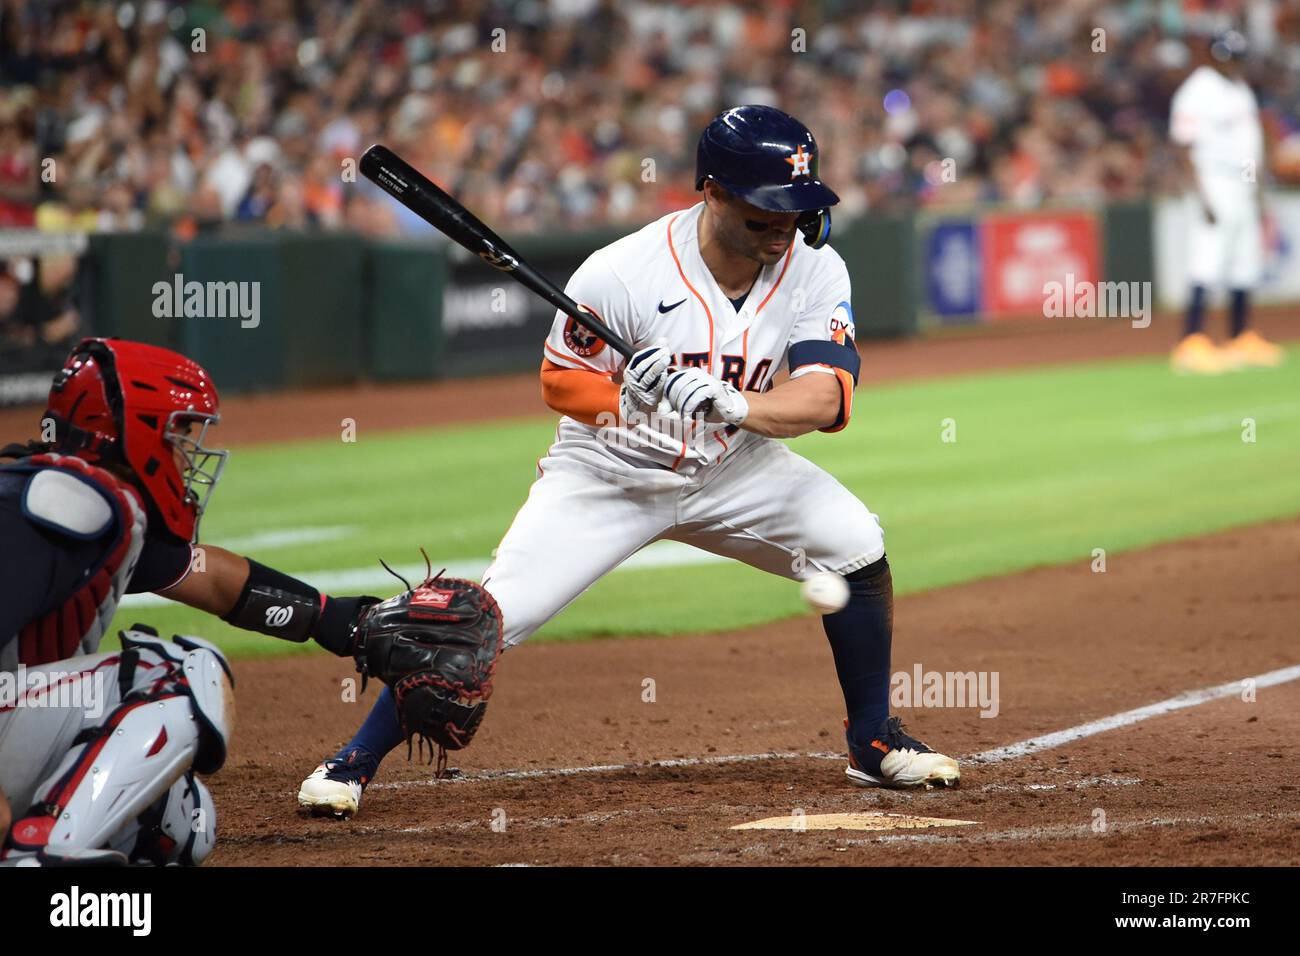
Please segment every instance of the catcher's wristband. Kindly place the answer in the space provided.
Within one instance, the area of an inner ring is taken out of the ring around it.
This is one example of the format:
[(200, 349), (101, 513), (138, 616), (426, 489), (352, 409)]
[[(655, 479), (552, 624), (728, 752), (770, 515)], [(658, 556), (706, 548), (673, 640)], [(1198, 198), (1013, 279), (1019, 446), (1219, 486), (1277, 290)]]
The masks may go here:
[(321, 614), (322, 599), (320, 593), (305, 583), (248, 558), (249, 576), (233, 608), (221, 619), (235, 626), (295, 642), (304, 642), (312, 636)]
[(323, 647), (337, 656), (344, 657), (352, 656), (356, 653), (360, 621), (367, 609), (381, 600), (375, 596), (340, 597), (326, 596), (319, 623), (313, 637)]

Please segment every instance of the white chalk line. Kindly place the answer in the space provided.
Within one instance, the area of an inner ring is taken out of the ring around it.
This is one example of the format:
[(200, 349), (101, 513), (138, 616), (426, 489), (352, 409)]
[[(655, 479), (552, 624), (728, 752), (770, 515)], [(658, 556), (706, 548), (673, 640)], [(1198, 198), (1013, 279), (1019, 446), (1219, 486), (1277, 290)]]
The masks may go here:
[[(497, 770), (466, 772), (444, 780), (429, 779), (373, 783), (368, 790), (400, 790), (444, 784), (482, 782), (497, 780), (537, 779), (628, 771), (641, 771), (675, 767), (721, 765), (789, 759), (810, 759), (846, 761), (845, 754), (830, 752), (772, 752), (763, 754), (730, 755), (714, 758), (681, 758), (667, 761), (638, 764), (616, 764), (569, 768), (551, 768), (528, 771)], [(1079, 789), (1111, 786), (1115, 787), (1139, 785), (1144, 782), (1141, 778), (1106, 776), (1102, 775), (1069, 780), (1059, 783), (989, 783), (980, 787), (979, 792), (998, 793), (1043, 792), (1061, 789)], [(904, 797), (910, 796), (910, 791), (892, 791), (891, 796)]]
[[(962, 763), (986, 766), (1034, 754), (1162, 715), (1217, 700), (1242, 695), (1248, 681), (1256, 690), (1300, 679), (1300, 664), (1209, 687), (1185, 692), (1168, 699), (1068, 728), (960, 758)], [(406, 789), (452, 783), (470, 783), (497, 780), (521, 780), (701, 766), (713, 766), (782, 760), (813, 759), (846, 760), (844, 752), (773, 752), (764, 753), (678, 758), (642, 763), (627, 763), (528, 770), (490, 770), (465, 772), (444, 780), (428, 779), (371, 784), (371, 789)]]
[(274, 528), (239, 536), (221, 538), (220, 547), (241, 553), (339, 540), (354, 536), (364, 530), (363, 526), (351, 525), (335, 525), (329, 526)]
[(777, 760), (822, 759), (847, 760), (843, 752), (767, 752), (763, 753), (701, 757), (675, 758), (643, 763), (610, 764), (563, 768), (545, 768), (533, 770), (488, 770), (463, 772), (442, 780), (428, 779), (371, 784), (368, 789), (392, 789), (396, 790), (445, 784), (470, 783), (498, 780), (523, 780), (622, 772), (701, 766), (712, 766)]
[(1148, 443), (1172, 438), (1193, 436), (1243, 428), (1243, 419), (1252, 419), (1257, 424), (1264, 421), (1273, 421), (1295, 417), (1300, 411), (1300, 403), (1281, 403), (1257, 407), (1239, 414), (1219, 413), (1178, 420), (1146, 423), (1128, 430), (1128, 438), (1131, 442)]
[[(351, 593), (376, 589), (385, 594), (400, 590), (400, 583), (376, 562), (348, 569), (296, 571), (292, 569), (284, 569), (299, 579), (308, 581), (319, 590), (326, 593)], [(659, 541), (648, 546), (626, 560), (611, 573), (659, 568), (691, 566), (725, 562), (730, 559), (703, 551), (685, 543), (673, 541)], [(479, 580), (491, 562), (491, 558), (476, 558), (450, 562), (438, 561), (435, 556), (433, 569), (436, 573), (445, 566), (448, 576)], [(125, 595), (119, 606), (123, 608), (162, 606), (175, 603), (164, 597), (152, 593)], [(421, 563), (393, 565), (396, 571), (408, 580), (418, 583), (426, 575), (426, 565)], [(347, 527), (302, 530), (325, 535), (299, 542), (333, 540), (351, 533)], [(267, 531), (262, 537), (262, 547), (271, 547), (270, 541), (284, 541), (293, 531)], [(237, 539), (213, 541), (217, 545), (235, 550), (254, 550), (247, 543), (251, 537), (240, 546), (236, 546)]]
[(1141, 778), (1127, 777), (1095, 776), (1066, 781), (1060, 784), (1050, 783), (1030, 783), (1026, 784), (996, 783), (985, 784), (978, 789), (982, 793), (1004, 793), (1047, 792), (1059, 790), (1085, 789), (1095, 787), (1119, 787), (1140, 785), (1144, 782)]
[[(702, 809), (699, 805), (628, 808), (608, 811), (593, 811), (570, 817), (552, 816), (514, 819), (503, 817), (504, 829), (494, 830), (490, 819), (406, 826), (395, 828), (360, 826), (351, 828), (350, 832), (366, 835), (373, 834), (416, 834), (455, 831), (464, 832), (482, 829), (505, 833), (511, 829), (548, 829), (576, 824), (603, 824), (618, 820), (653, 815), (681, 814), (698, 815)], [(757, 814), (771, 812), (767, 806), (714, 805), (706, 808), (711, 815)]]
[(988, 765), (1036, 753), (1094, 735), (1137, 723), (1150, 718), (1223, 698), (1240, 696), (1250, 681), (1256, 689), (1277, 685), (1300, 679), (1300, 664), (1206, 688), (1185, 692), (1169, 699), (1044, 735), (993, 749), (963, 758), (965, 762), (981, 765)]

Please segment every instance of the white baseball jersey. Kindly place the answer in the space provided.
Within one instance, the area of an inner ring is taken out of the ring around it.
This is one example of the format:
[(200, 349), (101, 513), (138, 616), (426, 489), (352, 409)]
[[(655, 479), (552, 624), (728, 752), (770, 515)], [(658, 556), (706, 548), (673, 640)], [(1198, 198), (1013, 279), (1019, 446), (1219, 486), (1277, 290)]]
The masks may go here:
[[(742, 390), (764, 391), (777, 373), (790, 366), (789, 349), (799, 343), (852, 343), (854, 332), (848, 271), (842, 259), (829, 245), (814, 251), (797, 236), (780, 262), (762, 269), (738, 312), (717, 284), (698, 252), (697, 225), (705, 207), (702, 202), (689, 210), (673, 213), (594, 253), (572, 276), (565, 291), (577, 302), (593, 311), (636, 349), (662, 343), (674, 353), (674, 367), (698, 367)], [(720, 424), (690, 429), (675, 428), (670, 415), (626, 429), (611, 414), (609, 424), (599, 428), (572, 422), (622, 450), (656, 463), (689, 470), (714, 463), (751, 435)], [(562, 313), (558, 313), (543, 351), (553, 364), (611, 374), (622, 368), (624, 358)], [(836, 372), (814, 345), (797, 350), (792, 375)], [(843, 385), (846, 415), (851, 411), (852, 375)]]
[(1257, 202), (1258, 176), (1263, 174), (1263, 137), (1256, 98), (1245, 80), (1228, 78), (1209, 66), (1201, 66), (1191, 73), (1174, 94), (1171, 109), (1170, 134), (1174, 142), (1188, 147), (1200, 190), (1216, 216), (1214, 224), (1207, 221), (1198, 196), (1188, 196), (1185, 213), (1188, 223), (1188, 275), (1194, 285), (1214, 286), (1224, 281), (1233, 288), (1251, 288), (1262, 275), (1264, 251)]
[[(594, 427), (565, 416), (549, 453), (538, 462), (538, 477), (482, 580), (502, 607), (507, 645), (518, 644), (606, 573), (653, 540), (678, 540), (789, 578), (801, 579), (821, 570), (850, 573), (884, 556), (883, 534), (875, 515), (837, 480), (778, 441), (719, 424), (684, 433), (666, 421)], [(663, 341), (678, 366), (698, 366), (744, 390), (765, 390), (783, 367), (794, 376), (816, 372), (838, 376), (844, 395), (839, 428), (848, 420), (856, 363), (849, 278), (842, 259), (832, 249), (811, 250), (798, 235), (783, 260), (762, 269), (739, 311), (724, 294), (700, 256), (696, 228), (705, 206), (671, 214), (593, 254), (568, 282), (568, 293), (638, 348)], [(624, 359), (560, 313), (543, 350), (555, 365), (610, 375), (622, 368)]]
[(1263, 137), (1256, 98), (1248, 84), (1242, 79), (1230, 79), (1209, 66), (1201, 66), (1189, 75), (1174, 94), (1171, 107), (1170, 136), (1175, 143), (1190, 147), (1192, 163), (1201, 186), (1213, 202), (1220, 197), (1229, 200), (1253, 195), (1263, 161)]

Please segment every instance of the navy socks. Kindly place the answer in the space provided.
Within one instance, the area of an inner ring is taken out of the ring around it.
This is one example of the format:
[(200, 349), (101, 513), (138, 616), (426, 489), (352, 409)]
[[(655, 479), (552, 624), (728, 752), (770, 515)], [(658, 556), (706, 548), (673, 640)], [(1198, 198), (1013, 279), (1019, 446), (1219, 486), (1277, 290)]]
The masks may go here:
[(841, 611), (823, 616), (823, 625), (832, 649), (837, 673), (845, 699), (850, 739), (866, 741), (874, 734), (880, 723), (888, 717), (892, 634), (892, 576), (886, 558), (845, 576), (850, 590), (850, 601)]
[[(1232, 289), (1230, 295), (1229, 326), (1229, 338), (1235, 338), (1244, 332), (1246, 328), (1249, 309), (1249, 289)], [(1193, 286), (1187, 309), (1184, 335), (1191, 335), (1202, 331), (1204, 323), (1206, 291), (1203, 286)]]
[(1249, 306), (1249, 291), (1244, 289), (1232, 289), (1231, 294), (1230, 317), (1230, 337), (1235, 338), (1245, 331)]
[(380, 760), (406, 739), (402, 731), (393, 694), (390, 688), (385, 685), (365, 720), (345, 749), (358, 748), (364, 749)]
[(1185, 324), (1185, 335), (1190, 335), (1202, 332), (1204, 320), (1206, 289), (1202, 286), (1196, 285), (1192, 287), (1191, 294), (1187, 309)]

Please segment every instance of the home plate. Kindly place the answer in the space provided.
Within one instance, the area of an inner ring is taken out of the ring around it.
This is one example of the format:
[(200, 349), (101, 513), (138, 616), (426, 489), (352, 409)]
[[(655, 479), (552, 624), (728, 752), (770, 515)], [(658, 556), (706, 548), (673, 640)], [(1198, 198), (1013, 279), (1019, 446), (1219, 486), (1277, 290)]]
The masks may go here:
[(805, 815), (798, 813), (768, 818), (732, 826), (731, 830), (842, 830), (875, 831), (976, 825), (977, 821), (971, 821), (924, 817), (882, 812), (860, 812)]

